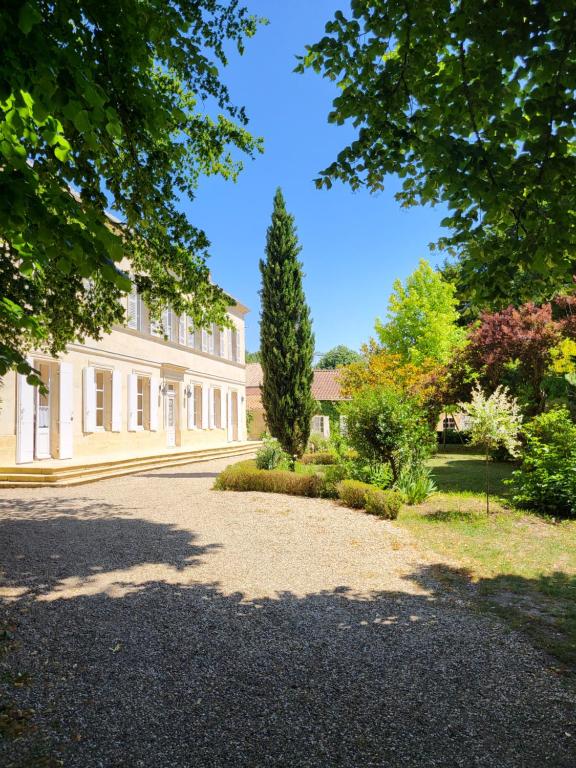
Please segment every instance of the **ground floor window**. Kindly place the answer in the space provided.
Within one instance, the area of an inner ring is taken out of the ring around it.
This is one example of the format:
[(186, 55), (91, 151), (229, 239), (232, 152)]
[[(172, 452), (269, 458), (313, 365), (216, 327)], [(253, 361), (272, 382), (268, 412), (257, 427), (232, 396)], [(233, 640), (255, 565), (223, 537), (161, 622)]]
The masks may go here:
[(203, 398), (202, 385), (194, 385), (194, 423), (195, 427), (200, 429), (203, 428), (202, 407)]
[(150, 429), (148, 416), (150, 409), (150, 377), (138, 376), (137, 381), (136, 414), (137, 417), (136, 422), (138, 429)]
[(95, 370), (95, 392), (96, 396), (95, 413), (95, 423), (97, 428), (106, 429), (106, 402), (109, 396), (109, 393), (106, 384), (109, 377), (108, 372), (103, 370)]
[(213, 399), (213, 406), (214, 410), (213, 419), (214, 426), (217, 430), (222, 428), (222, 417), (221, 419), (222, 411), (222, 398), (221, 389), (216, 388), (212, 391), (214, 392)]

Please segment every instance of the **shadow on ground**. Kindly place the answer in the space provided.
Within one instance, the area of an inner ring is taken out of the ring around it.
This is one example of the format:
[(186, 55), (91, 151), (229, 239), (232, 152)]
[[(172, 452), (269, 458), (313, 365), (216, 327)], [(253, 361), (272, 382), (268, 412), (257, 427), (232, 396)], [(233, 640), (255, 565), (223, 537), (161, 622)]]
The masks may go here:
[[(510, 768), (572, 767), (575, 763), (573, 716), (574, 698), (546, 668), (546, 659), (488, 617), (476, 615), (444, 592), (433, 569), (425, 568), (411, 575), (426, 593), (380, 592), (362, 600), (345, 585), (302, 596), (287, 592), (251, 601), (241, 593), (224, 594), (217, 584), (193, 583), (194, 565), (219, 544), (200, 545), (192, 532), (134, 518), (114, 517), (113, 505), (99, 515), (97, 509), (71, 520), (64, 505), (61, 516), (47, 521), (41, 501), (35, 517), (33, 502), (22, 518), (0, 524), (0, 556), (6, 585), (23, 594), (1, 605), (13, 642), (4, 660), (0, 686), (26, 722), (19, 735), (0, 741), (0, 764), (11, 767), (62, 766), (69, 768), (167, 768), (274, 767), (463, 766)], [(118, 598), (103, 592), (77, 597), (58, 597), (58, 585), (65, 579), (91, 580), (93, 574), (161, 563), (187, 571), (181, 583), (135, 582)], [(31, 674), (29, 684), (14, 685), (18, 670)]]

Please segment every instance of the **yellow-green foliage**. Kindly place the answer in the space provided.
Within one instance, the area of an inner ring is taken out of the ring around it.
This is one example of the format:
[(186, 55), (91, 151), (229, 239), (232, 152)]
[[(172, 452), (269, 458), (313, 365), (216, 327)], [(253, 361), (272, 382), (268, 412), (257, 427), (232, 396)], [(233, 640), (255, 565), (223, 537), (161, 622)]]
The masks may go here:
[(327, 451), (318, 451), (320, 452), (305, 453), (300, 460), (303, 464), (307, 464), (328, 465), (337, 463), (337, 457), (334, 453)]

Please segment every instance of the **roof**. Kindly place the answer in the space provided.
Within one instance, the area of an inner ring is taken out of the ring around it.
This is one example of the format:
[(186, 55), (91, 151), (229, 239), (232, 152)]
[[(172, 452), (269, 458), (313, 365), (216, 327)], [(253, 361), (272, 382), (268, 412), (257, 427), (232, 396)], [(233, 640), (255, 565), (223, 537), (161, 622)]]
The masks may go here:
[[(312, 394), (315, 399), (319, 401), (337, 401), (345, 399), (341, 394), (338, 379), (339, 369), (326, 369), (324, 370), (315, 370), (312, 386)], [(263, 375), (261, 363), (250, 363), (246, 365), (246, 388), (261, 387), (263, 380)]]

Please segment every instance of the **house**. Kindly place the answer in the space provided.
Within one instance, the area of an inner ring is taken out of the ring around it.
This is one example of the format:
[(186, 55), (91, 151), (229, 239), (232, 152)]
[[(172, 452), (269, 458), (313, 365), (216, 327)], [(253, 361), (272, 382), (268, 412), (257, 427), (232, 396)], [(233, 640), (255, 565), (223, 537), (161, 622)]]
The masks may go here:
[[(312, 386), (312, 395), (319, 405), (319, 413), (312, 418), (311, 432), (328, 437), (330, 433), (330, 421), (340, 423), (340, 419), (337, 409), (337, 404), (345, 399), (340, 392), (337, 369), (326, 369), (322, 370), (315, 370)], [(246, 366), (246, 393), (248, 417), (248, 428), (249, 436), (253, 439), (258, 439), (266, 429), (265, 414), (261, 398), (261, 389), (263, 378), (261, 363), (251, 363)]]
[(218, 450), (241, 452), (246, 445), (246, 413), (244, 319), (248, 309), (238, 302), (227, 311), (232, 328), (195, 329), (186, 317), (179, 317), (169, 310), (164, 312), (161, 325), (152, 323), (142, 298), (134, 288), (126, 300), (127, 326), (115, 328), (101, 339), (69, 344), (65, 353), (56, 359), (39, 352), (31, 355), (30, 360), (49, 390), (47, 395), (28, 384), (24, 376), (11, 372), (3, 378), (0, 394), (0, 484), (25, 478), (32, 483), (72, 476), (74, 467), (117, 463), (127, 469), (127, 462), (153, 457), (157, 465), (163, 458), (188, 460), (199, 451), (210, 457)]

